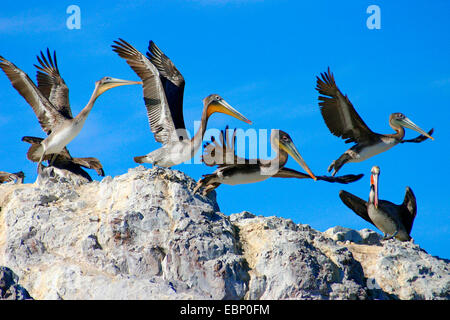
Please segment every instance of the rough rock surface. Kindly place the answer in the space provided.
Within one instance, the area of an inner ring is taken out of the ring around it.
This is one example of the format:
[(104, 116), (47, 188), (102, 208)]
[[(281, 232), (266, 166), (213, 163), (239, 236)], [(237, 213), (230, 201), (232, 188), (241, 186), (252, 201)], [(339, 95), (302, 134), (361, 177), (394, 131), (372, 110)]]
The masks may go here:
[[(0, 265), (12, 269), (19, 277), (19, 282), (34, 299), (450, 299), (449, 261), (431, 256), (413, 243), (401, 243), (395, 240), (381, 242), (378, 233), (366, 229), (359, 231), (336, 227), (321, 233), (306, 225), (296, 224), (289, 219), (257, 216), (244, 212), (227, 216), (219, 212), (214, 192), (207, 197), (192, 193), (196, 181), (178, 171), (157, 168), (148, 170), (141, 166), (115, 178), (107, 177), (101, 181), (87, 182), (59, 172), (49, 172), (34, 184), (16, 185), (12, 184), (0, 185)], [(5, 282), (0, 279), (0, 299), (5, 297)], [(18, 280), (17, 276), (12, 276), (15, 286)]]
[(6, 267), (0, 267), (0, 300), (28, 300), (32, 299), (26, 289), (18, 284), (18, 276), (10, 269)]

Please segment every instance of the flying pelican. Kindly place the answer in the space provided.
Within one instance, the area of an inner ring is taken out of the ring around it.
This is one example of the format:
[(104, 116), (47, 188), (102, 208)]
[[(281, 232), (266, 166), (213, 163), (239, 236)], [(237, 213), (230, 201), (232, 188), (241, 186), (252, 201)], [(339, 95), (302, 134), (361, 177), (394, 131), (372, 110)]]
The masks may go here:
[(249, 120), (227, 103), (223, 98), (216, 94), (210, 95), (203, 100), (204, 105), (199, 129), (192, 139), (188, 139), (183, 116), (183, 97), (185, 81), (182, 75), (167, 56), (150, 40), (148, 58), (141, 53), (123, 39), (118, 41), (114, 41), (113, 49), (119, 56), (123, 58), (142, 80), (143, 84), (143, 94), (150, 126), (156, 141), (162, 143), (162, 147), (144, 156), (135, 157), (134, 161), (138, 163), (148, 163), (163, 167), (171, 167), (182, 163), (192, 158), (201, 146), (209, 117), (216, 112), (227, 114), (245, 122), (251, 124)]
[(411, 240), (410, 234), (417, 211), (416, 199), (412, 190), (407, 186), (403, 204), (397, 205), (389, 201), (378, 199), (378, 186), (380, 171), (379, 166), (374, 166), (371, 171), (371, 177), (369, 201), (367, 202), (346, 191), (341, 190), (339, 195), (344, 204), (351, 209), (362, 218), (375, 226), (384, 233), (384, 240), (390, 239), (394, 237), (401, 241), (407, 241)]
[[(56, 155), (47, 154), (43, 159), (43, 161), (49, 161), (53, 158), (53, 166), (57, 168), (67, 170), (78, 175), (85, 177), (88, 181), (92, 181), (92, 179), (86, 171), (82, 169), (82, 167), (95, 170), (99, 176), (105, 176), (105, 174), (102, 165), (98, 159), (93, 157), (86, 157), (82, 158), (72, 157), (68, 150), (65, 146), (60, 153)], [(38, 153), (34, 152), (39, 149), (42, 141), (44, 140), (43, 138), (33, 137), (26, 136), (21, 139), (25, 142), (32, 144), (31, 145), (27, 153), (27, 158), (34, 162), (38, 162), (40, 158)]]
[(22, 184), (24, 180), (25, 175), (24, 174), (22, 171), (14, 173), (11, 173), (0, 171), (0, 184), (7, 182), (13, 182), (13, 181), (17, 184)]
[(279, 173), (279, 170), (284, 167), (290, 154), (306, 171), (312, 179), (317, 180), (317, 178), (308, 167), (295, 146), (290, 136), (282, 130), (272, 130), (270, 140), (272, 149), (277, 152), (277, 156), (271, 160), (257, 159), (246, 159), (235, 156), (235, 142), (236, 130), (234, 130), (232, 138), (226, 137), (229, 130), (225, 130), (225, 133), (221, 132), (221, 145), (212, 138), (215, 145), (209, 144), (205, 146), (204, 153), (202, 158), (204, 163), (209, 166), (217, 165), (219, 167), (211, 174), (203, 175), (203, 178), (199, 180), (194, 189), (194, 193), (203, 188), (203, 195), (207, 194), (221, 184), (235, 185), (253, 183), (263, 181)]
[[(37, 78), (38, 88), (45, 97), (64, 114), (69, 117), (73, 117), (69, 101), (69, 90), (63, 78), (61, 77), (57, 63), (55, 50), (52, 56), (47, 48), (47, 59), (41, 50), (41, 57), (37, 56), (37, 59), (40, 65), (34, 65), (38, 69)], [(88, 173), (81, 168), (82, 167), (96, 170), (99, 176), (104, 176), (104, 170), (99, 160), (93, 157), (81, 158), (73, 158), (70, 154), (66, 146), (59, 155), (46, 155), (42, 161), (51, 161), (53, 156), (53, 166), (73, 172), (86, 178), (90, 181), (92, 180)], [(27, 158), (34, 162), (38, 162), (40, 158), (40, 144), (45, 139), (27, 136), (22, 138), (22, 141), (32, 144), (27, 153)]]
[[(141, 82), (130, 81), (107, 77), (95, 82), (95, 87), (90, 99), (87, 104), (75, 118), (72, 117), (68, 104), (68, 96), (59, 94), (51, 90), (49, 98), (45, 96), (28, 76), (28, 75), (12, 63), (1, 56), (0, 57), (0, 67), (5, 73), (11, 82), (13, 86), (31, 106), (37, 117), (42, 128), (48, 135), (41, 143), (35, 154), (39, 154), (38, 173), (40, 173), (43, 159), (48, 154), (57, 154), (79, 134), (97, 98), (109, 89), (119, 86), (137, 84), (141, 84)], [(63, 84), (56, 89), (67, 92)], [(54, 56), (54, 69), (50, 72), (57, 71), (56, 60)], [(65, 99), (60, 100), (55, 97), (62, 97)], [(57, 80), (58, 76), (52, 74)], [(52, 165), (53, 157), (49, 164)]]
[[(325, 96), (319, 96), (321, 113), (329, 130), (336, 136), (346, 139), (345, 143), (355, 142), (357, 143), (338, 158), (338, 159), (332, 162), (328, 168), (328, 172), (334, 169), (333, 177), (346, 162), (360, 162), (387, 150), (400, 143), (409, 142), (421, 142), (427, 138), (434, 140), (431, 136), (433, 129), (428, 133), (425, 132), (415, 124), (402, 113), (394, 113), (390, 115), (389, 122), (391, 128), (395, 130), (396, 134), (380, 134), (372, 132), (357, 113), (347, 96), (342, 94), (335, 82), (333, 75), (328, 67), (328, 73), (321, 73), (321, 78), (317, 77), (317, 84), (316, 91)], [(403, 140), (405, 133), (404, 127), (409, 128), (421, 133), (421, 136), (411, 140)]]
[[(245, 182), (240, 183), (251, 183), (250, 173), (257, 171), (257, 166), (267, 166), (267, 160), (262, 160), (256, 159), (250, 160), (238, 157), (235, 152), (236, 138), (236, 129), (234, 129), (231, 139), (229, 135), (228, 127), (220, 132), (220, 142), (211, 137), (212, 143), (206, 143), (202, 159), (207, 166), (213, 166), (217, 165), (218, 169), (212, 174), (204, 176), (196, 185), (195, 192), (200, 188), (204, 188), (204, 195), (216, 188), (222, 183), (229, 184), (234, 184), (226, 182), (231, 180), (227, 176), (238, 175), (240, 171), (247, 172), (247, 179), (244, 178)], [(280, 161), (278, 171), (272, 173), (273, 175), (266, 175), (257, 177), (262, 181), (270, 177), (283, 178), (314, 179), (325, 181), (332, 183), (336, 182), (346, 184), (357, 181), (362, 178), (363, 174), (355, 175), (347, 175), (339, 177), (315, 176), (308, 169), (309, 175), (283, 166), (287, 161), (287, 153), (283, 149), (279, 149)], [(283, 132), (274, 130), (271, 134), (271, 144), (273, 149), (277, 150), (276, 146), (277, 134), (285, 135), (292, 141), (288, 135)], [(274, 158), (273, 163), (277, 163)], [(281, 141), (285, 141), (282, 137)], [(253, 176), (257, 176), (256, 172)]]

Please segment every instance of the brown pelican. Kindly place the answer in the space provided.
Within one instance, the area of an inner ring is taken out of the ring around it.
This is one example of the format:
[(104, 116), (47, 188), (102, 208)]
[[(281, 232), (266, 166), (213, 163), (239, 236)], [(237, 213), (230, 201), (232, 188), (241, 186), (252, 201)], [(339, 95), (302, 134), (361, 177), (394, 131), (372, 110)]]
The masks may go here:
[[(355, 142), (357, 143), (343, 154), (328, 167), (328, 172), (334, 169), (333, 177), (346, 162), (360, 162), (387, 150), (400, 143), (407, 142), (420, 142), (428, 138), (435, 140), (431, 136), (433, 128), (429, 133), (425, 132), (410, 120), (402, 113), (394, 113), (390, 115), (389, 124), (396, 132), (395, 134), (380, 134), (372, 132), (357, 113), (347, 96), (342, 94), (335, 82), (333, 75), (328, 67), (328, 73), (321, 73), (321, 78), (317, 77), (317, 84), (316, 91), (325, 96), (319, 96), (320, 104), (320, 109), (325, 122), (331, 133), (346, 140), (345, 143)], [(421, 136), (411, 140), (403, 140), (405, 134), (404, 127), (409, 128), (421, 133)]]
[[(93, 157), (76, 158), (71, 156), (66, 146), (60, 153), (56, 155), (46, 154), (42, 161), (51, 161), (53, 157), (53, 162), (52, 166), (61, 169), (67, 170), (78, 175), (85, 177), (88, 181), (92, 181), (92, 179), (86, 171), (82, 169), (82, 167), (95, 170), (99, 176), (105, 176), (105, 174), (102, 165), (98, 159)], [(27, 158), (34, 162), (38, 162), (40, 158), (39, 153), (35, 151), (40, 149), (41, 142), (45, 139), (34, 137), (29, 137), (27, 136), (22, 138), (22, 141), (26, 142), (31, 144), (31, 145), (27, 153)]]
[[(34, 65), (38, 69), (37, 78), (38, 88), (45, 97), (65, 115), (72, 118), (72, 114), (69, 102), (69, 90), (63, 78), (61, 77), (57, 63), (56, 52), (51, 55), (49, 49), (47, 49), (47, 59), (41, 50), (41, 57), (37, 56), (37, 59), (40, 65)], [(68, 170), (84, 177), (90, 181), (92, 180), (88, 173), (81, 168), (82, 167), (96, 170), (98, 175), (105, 176), (104, 171), (100, 162), (97, 158), (90, 157), (84, 158), (73, 158), (65, 146), (61, 153), (57, 155), (48, 155), (44, 156), (43, 161), (51, 161), (53, 156), (53, 166), (62, 169)], [(32, 144), (27, 153), (27, 158), (32, 161), (38, 162), (40, 158), (40, 144), (45, 139), (27, 136), (22, 138), (22, 141)]]
[(367, 202), (345, 191), (341, 190), (339, 195), (344, 204), (351, 209), (358, 215), (375, 226), (384, 233), (384, 240), (395, 238), (401, 241), (407, 241), (411, 240), (410, 234), (417, 211), (416, 199), (412, 190), (407, 186), (403, 203), (399, 205), (393, 204), (392, 202), (378, 199), (378, 186), (380, 171), (379, 166), (374, 166), (371, 171), (371, 180), (369, 201)]
[(0, 185), (1, 183), (10, 182), (14, 182), (18, 184), (22, 184), (24, 180), (25, 175), (24, 174), (22, 171), (14, 173), (11, 173), (0, 171)]
[(183, 97), (185, 81), (181, 74), (169, 58), (150, 40), (148, 58), (122, 39), (114, 42), (113, 49), (118, 55), (126, 60), (129, 65), (143, 81), (143, 94), (150, 126), (156, 141), (162, 143), (162, 147), (144, 156), (134, 157), (136, 163), (149, 163), (163, 167), (171, 167), (187, 161), (193, 157), (201, 145), (209, 117), (216, 112), (224, 113), (248, 123), (252, 123), (240, 113), (229, 105), (223, 98), (216, 94), (212, 94), (203, 100), (204, 106), (201, 118), (200, 127), (192, 139), (188, 139), (183, 116)]
[[(105, 77), (95, 83), (95, 87), (90, 99), (87, 104), (75, 118), (72, 117), (68, 101), (68, 90), (59, 75), (56, 63), (56, 57), (54, 56), (54, 64), (50, 63), (51, 68), (42, 67), (36, 66), (41, 70), (48, 72), (47, 76), (43, 73), (38, 74), (38, 82), (41, 78), (41, 88), (43, 91), (48, 90), (48, 98), (39, 89), (28, 76), (28, 75), (12, 63), (4, 58), (0, 56), (0, 67), (5, 73), (11, 82), (13, 86), (24, 98), (31, 106), (37, 117), (42, 128), (49, 136), (41, 142), (35, 153), (39, 155), (38, 168), (38, 174), (41, 170), (41, 164), (45, 156), (49, 154), (57, 154), (61, 152), (67, 144), (73, 140), (80, 132), (97, 98), (106, 91), (112, 88), (119, 86), (137, 84), (141, 84), (141, 82), (123, 80), (109, 77)], [(45, 82), (62, 81), (55, 85)], [(52, 166), (53, 158), (50, 163)]]
[[(234, 130), (231, 139), (229, 135), (228, 127), (220, 133), (219, 143), (214, 137), (211, 137), (212, 143), (206, 143), (202, 159), (207, 166), (213, 166), (217, 165), (219, 168), (213, 174), (207, 175), (196, 184), (195, 192), (200, 188), (204, 188), (203, 194), (206, 194), (218, 187), (221, 183), (232, 184), (226, 182), (234, 179), (228, 179), (225, 175), (238, 175), (240, 171), (245, 172), (247, 167), (248, 178), (245, 183), (249, 183), (253, 182), (250, 177), (252, 170), (257, 172), (257, 166), (267, 166), (268, 161), (256, 159), (250, 160), (238, 157), (235, 152), (236, 136), (236, 129)], [(355, 175), (347, 175), (339, 177), (318, 176), (314, 176), (308, 168), (308, 175), (290, 168), (283, 167), (287, 160), (287, 153), (280, 148), (279, 155), (281, 159), (278, 170), (272, 175), (266, 175), (263, 177), (255, 175), (262, 181), (270, 177), (283, 178), (314, 179), (325, 181), (332, 183), (336, 182), (346, 184), (357, 181), (362, 178), (363, 174)], [(282, 134), (288, 135), (283, 132), (272, 131), (271, 138), (272, 148), (276, 149), (276, 136)]]
[(235, 152), (235, 144), (236, 130), (234, 130), (232, 138), (228, 137), (228, 131), (226, 128), (225, 132), (222, 131), (220, 137), (221, 142), (219, 143), (212, 137), (213, 144), (206, 144), (202, 159), (205, 164), (209, 166), (218, 166), (214, 173), (205, 175), (198, 182), (194, 189), (194, 193), (203, 188), (203, 194), (205, 195), (216, 188), (221, 184), (235, 185), (253, 183), (263, 181), (278, 174), (288, 160), (288, 155), (290, 155), (306, 170), (312, 179), (317, 180), (317, 178), (308, 167), (295, 146), (290, 136), (282, 130), (272, 130), (270, 139), (272, 148), (277, 152), (277, 156), (271, 160), (255, 159), (245, 159), (237, 156)]

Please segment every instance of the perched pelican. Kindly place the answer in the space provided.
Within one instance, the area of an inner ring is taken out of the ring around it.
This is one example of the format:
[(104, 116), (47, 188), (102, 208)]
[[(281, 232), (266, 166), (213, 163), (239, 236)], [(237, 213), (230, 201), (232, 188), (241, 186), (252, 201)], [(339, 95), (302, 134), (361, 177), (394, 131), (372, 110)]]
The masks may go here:
[[(47, 51), (47, 59), (41, 50), (41, 57), (37, 56), (37, 59), (40, 65), (34, 65), (37, 69), (37, 81), (39, 91), (62, 113), (72, 118), (72, 113), (69, 101), (69, 90), (60, 74), (58, 66), (55, 51), (51, 56), (49, 48)], [(88, 173), (81, 168), (82, 167), (96, 170), (98, 175), (105, 176), (102, 165), (98, 159), (93, 157), (81, 158), (73, 158), (65, 146), (60, 154), (56, 155), (46, 155), (42, 161), (51, 161), (53, 156), (53, 166), (62, 169), (68, 170), (84, 177), (91, 181), (93, 180)], [(22, 138), (22, 141), (32, 144), (27, 153), (27, 158), (34, 162), (38, 162), (40, 158), (40, 144), (45, 139), (27, 136)]]
[[(43, 159), (43, 161), (50, 161), (54, 156), (53, 162), (53, 166), (57, 168), (67, 170), (78, 175), (85, 177), (88, 181), (92, 181), (92, 179), (86, 171), (82, 169), (82, 167), (95, 170), (99, 176), (105, 176), (105, 174), (102, 165), (98, 159), (93, 157), (76, 158), (71, 156), (66, 146), (60, 153), (56, 155), (47, 154)], [(29, 137), (27, 136), (22, 138), (22, 141), (26, 142), (31, 144), (31, 145), (27, 153), (27, 158), (34, 162), (38, 162), (40, 158), (38, 153), (34, 152), (40, 148), (41, 142), (45, 139), (34, 137)]]
[(0, 171), (0, 184), (7, 182), (14, 182), (18, 184), (22, 184), (24, 180), (25, 175), (24, 174), (22, 171), (15, 173), (11, 173)]
[(374, 166), (371, 171), (371, 179), (369, 201), (367, 202), (345, 191), (341, 190), (339, 195), (344, 204), (351, 209), (358, 215), (375, 226), (384, 233), (384, 240), (395, 238), (401, 241), (407, 241), (411, 240), (410, 234), (417, 211), (416, 199), (412, 190), (407, 186), (403, 203), (399, 205), (393, 204), (392, 202), (378, 199), (378, 186), (380, 171), (379, 166)]
[(200, 127), (192, 139), (188, 138), (183, 116), (183, 95), (185, 82), (182, 75), (167, 56), (150, 40), (148, 58), (122, 39), (114, 42), (113, 49), (118, 55), (126, 60), (129, 65), (143, 81), (143, 94), (150, 126), (156, 141), (162, 143), (162, 147), (144, 156), (134, 157), (136, 163), (148, 163), (163, 167), (171, 167), (182, 163), (192, 158), (201, 146), (209, 117), (216, 112), (224, 113), (250, 124), (252, 123), (240, 113), (229, 105), (223, 98), (216, 94), (212, 94), (203, 100), (204, 106), (202, 114)]
[(277, 156), (271, 160), (257, 159), (245, 159), (236, 156), (234, 148), (236, 131), (235, 129), (230, 144), (228, 143), (231, 139), (227, 137), (227, 129), (226, 132), (221, 132), (221, 145), (212, 139), (215, 145), (210, 144), (206, 145), (203, 156), (203, 161), (206, 165), (211, 166), (217, 165), (218, 167), (214, 173), (205, 175), (198, 182), (194, 190), (196, 193), (200, 188), (204, 188), (202, 193), (205, 195), (222, 184), (235, 185), (253, 183), (263, 181), (277, 174), (281, 168), (285, 165), (290, 154), (306, 171), (312, 179), (317, 180), (316, 176), (311, 171), (301, 156), (289, 135), (281, 130), (272, 130), (270, 140), (272, 149), (277, 152)]
[[(427, 138), (434, 140), (431, 136), (433, 129), (428, 133), (425, 132), (410, 120), (403, 113), (394, 113), (390, 115), (389, 124), (396, 132), (395, 134), (378, 134), (371, 131), (357, 113), (347, 96), (342, 94), (335, 82), (333, 75), (328, 68), (328, 73), (322, 73), (321, 78), (317, 77), (317, 84), (316, 91), (325, 96), (319, 96), (320, 104), (320, 109), (325, 122), (331, 133), (346, 140), (345, 143), (355, 142), (357, 143), (343, 154), (328, 167), (328, 172), (334, 169), (333, 177), (346, 162), (360, 162), (387, 150), (400, 143), (407, 142), (421, 142)], [(421, 136), (411, 140), (403, 140), (405, 134), (404, 127), (409, 128), (421, 133)]]
[[(72, 117), (68, 101), (68, 90), (59, 74), (56, 62), (56, 58), (54, 55), (54, 61), (48, 63), (50, 64), (49, 68), (36, 66), (41, 70), (47, 73), (38, 73), (38, 83), (41, 79), (41, 90), (36, 86), (26, 73), (4, 58), (0, 56), (0, 67), (5, 73), (11, 82), (13, 86), (24, 98), (31, 106), (37, 117), (42, 128), (49, 136), (41, 142), (40, 147), (35, 150), (35, 155), (39, 155), (38, 168), (38, 174), (41, 170), (41, 165), (43, 160), (46, 155), (51, 154), (57, 155), (63, 150), (65, 146), (75, 138), (81, 130), (97, 98), (106, 91), (112, 88), (119, 86), (137, 84), (141, 84), (141, 82), (123, 80), (109, 77), (105, 77), (95, 83), (95, 87), (90, 99), (87, 104), (75, 118)], [(41, 91), (47, 90), (48, 98)], [(53, 157), (49, 164), (52, 165), (55, 157)], [(54, 85), (51, 81), (61, 81)], [(41, 56), (45, 61), (45, 56)]]

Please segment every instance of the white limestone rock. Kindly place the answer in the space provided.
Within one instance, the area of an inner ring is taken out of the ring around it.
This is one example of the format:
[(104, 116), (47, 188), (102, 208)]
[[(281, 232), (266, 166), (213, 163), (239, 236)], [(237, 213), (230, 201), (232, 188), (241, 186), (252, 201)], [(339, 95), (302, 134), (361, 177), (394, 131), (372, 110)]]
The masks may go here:
[(333, 228), (323, 233), (288, 219), (256, 216), (246, 211), (228, 216), (220, 212), (213, 192), (207, 197), (192, 193), (196, 181), (179, 171), (159, 168), (147, 169), (141, 166), (114, 178), (106, 177), (101, 181), (88, 182), (67, 172), (52, 171), (38, 179), (35, 184), (0, 184), (0, 265), (14, 271), (16, 284), (26, 288), (33, 299), (449, 299), (449, 261), (431, 256), (413, 243), (402, 243), (396, 240), (380, 241), (380, 235), (368, 229), (357, 231), (340, 227)]

